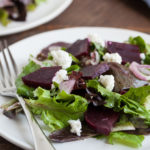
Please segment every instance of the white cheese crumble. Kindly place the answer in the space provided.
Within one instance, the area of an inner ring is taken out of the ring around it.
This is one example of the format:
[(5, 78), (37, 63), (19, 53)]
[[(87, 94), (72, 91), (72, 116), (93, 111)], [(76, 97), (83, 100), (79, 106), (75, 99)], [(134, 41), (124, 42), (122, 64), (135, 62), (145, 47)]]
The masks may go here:
[(112, 75), (101, 75), (99, 80), (102, 85), (107, 89), (110, 91), (112, 91), (114, 87), (115, 83), (114, 76)]
[(78, 136), (81, 136), (81, 132), (82, 132), (81, 128), (82, 128), (81, 122), (78, 118), (78, 120), (69, 120), (68, 123), (70, 124), (71, 128), (70, 132), (73, 133), (74, 133)]
[(70, 54), (62, 50), (55, 50), (57, 51), (53, 50), (49, 52), (51, 53), (49, 54), (53, 57), (53, 61), (56, 65), (61, 66), (62, 66), (63, 69), (65, 69), (71, 66), (72, 62), (72, 57), (69, 55)]
[(115, 62), (121, 64), (122, 62), (122, 57), (117, 53), (110, 53), (112, 54), (108, 53), (104, 53), (106, 54), (103, 56), (104, 61), (109, 62)]
[(140, 53), (140, 57), (143, 61), (145, 58), (145, 54), (144, 53)]
[(88, 35), (88, 39), (92, 42), (97, 43), (104, 47), (105, 47), (105, 41), (98, 36), (98, 34), (94, 33), (95, 34), (90, 34)]
[[(62, 69), (58, 71), (57, 71), (55, 75), (52, 80), (52, 81), (58, 83), (59, 85), (62, 81), (67, 80), (69, 79), (67, 73), (67, 71)], [(54, 86), (52, 83), (52, 88), (54, 88)]]

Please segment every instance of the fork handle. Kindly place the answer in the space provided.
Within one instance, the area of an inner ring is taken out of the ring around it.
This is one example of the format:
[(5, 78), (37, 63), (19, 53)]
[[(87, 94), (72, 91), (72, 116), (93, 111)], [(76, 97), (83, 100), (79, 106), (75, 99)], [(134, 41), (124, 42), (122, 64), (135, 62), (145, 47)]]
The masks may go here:
[(25, 102), (23, 98), (18, 96), (17, 94), (16, 96), (17, 98), (22, 106), (22, 107), (27, 118), (27, 120), (29, 124), (32, 134), (35, 147), (35, 150), (55, 150), (55, 149), (51, 143), (45, 135), (43, 131), (41, 129), (39, 125), (29, 110), (29, 109)]

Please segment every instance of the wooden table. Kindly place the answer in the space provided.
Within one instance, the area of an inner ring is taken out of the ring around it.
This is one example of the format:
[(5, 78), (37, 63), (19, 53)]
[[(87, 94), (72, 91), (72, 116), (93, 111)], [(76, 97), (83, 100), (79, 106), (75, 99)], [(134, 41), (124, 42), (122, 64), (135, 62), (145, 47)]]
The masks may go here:
[[(140, 0), (74, 0), (74, 1), (70, 7), (63, 13), (58, 17), (51, 22), (33, 29), (20, 33), (8, 36), (2, 37), (0, 37), (0, 41), (2, 39), (7, 39), (9, 44), (11, 44), (15, 42), (30, 36), (38, 33), (56, 29), (80, 26), (98, 26), (111, 27), (115, 27), (131, 29), (140, 31), (148, 33), (150, 33), (150, 9)], [(0, 136), (0, 150), (21, 150), (21, 149), (8, 142), (2, 138)]]

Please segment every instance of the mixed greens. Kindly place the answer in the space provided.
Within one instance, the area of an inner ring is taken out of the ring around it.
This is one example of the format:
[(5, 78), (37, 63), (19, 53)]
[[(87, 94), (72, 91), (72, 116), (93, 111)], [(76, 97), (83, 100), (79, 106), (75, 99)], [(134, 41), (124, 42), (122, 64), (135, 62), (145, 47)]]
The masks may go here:
[(16, 21), (25, 21), (27, 16), (27, 12), (29, 11), (33, 11), (38, 5), (40, 5), (41, 1), (42, 2), (46, 0), (0, 0), (0, 22), (3, 26), (7, 26), (10, 22), (11, 20)]
[[(48, 46), (41, 51), (36, 58), (31, 57), (28, 64), (23, 69), (16, 81), (17, 93), (24, 98), (26, 103), (29, 107), (34, 115), (41, 117), (41, 120), (48, 126), (51, 133), (50, 137), (53, 142), (65, 142), (82, 139), (89, 137), (95, 137), (99, 140), (104, 137), (110, 145), (117, 143), (136, 148), (142, 146), (142, 142), (144, 139), (144, 135), (150, 133), (150, 87), (149, 83), (150, 77), (150, 45), (145, 42), (143, 38), (139, 36), (135, 37), (129, 37), (128, 41), (121, 43), (109, 41), (105, 42), (96, 35), (92, 35), (85, 39), (76, 41), (72, 44), (63, 42), (54, 43)], [(17, 101), (13, 100), (11, 103), (3, 106), (4, 114), (12, 117), (14, 114), (14, 110), (21, 110)], [(82, 129), (78, 129), (81, 133), (76, 135), (76, 129), (71, 128), (70, 120), (73, 121), (80, 121), (82, 125)], [(14, 108), (9, 110), (10, 106), (15, 106)]]

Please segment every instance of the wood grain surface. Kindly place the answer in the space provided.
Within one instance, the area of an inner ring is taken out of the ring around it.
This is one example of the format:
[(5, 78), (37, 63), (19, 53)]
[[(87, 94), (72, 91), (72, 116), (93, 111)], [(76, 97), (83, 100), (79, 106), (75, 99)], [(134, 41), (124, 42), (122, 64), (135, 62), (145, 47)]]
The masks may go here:
[[(58, 17), (52, 21), (46, 24), (40, 26), (31, 30), (16, 34), (8, 36), (0, 37), (0, 40), (5, 39), (7, 39), (9, 44), (11, 44), (15, 42), (30, 36), (43, 32), (56, 29), (80, 26), (96, 26), (111, 27), (124, 28), (136, 30), (148, 33), (150, 33), (150, 10), (142, 0), (74, 0), (74, 1), (70, 7), (63, 13)], [(21, 150), (21, 149), (8, 142), (2, 138), (0, 136), (0, 150)]]

